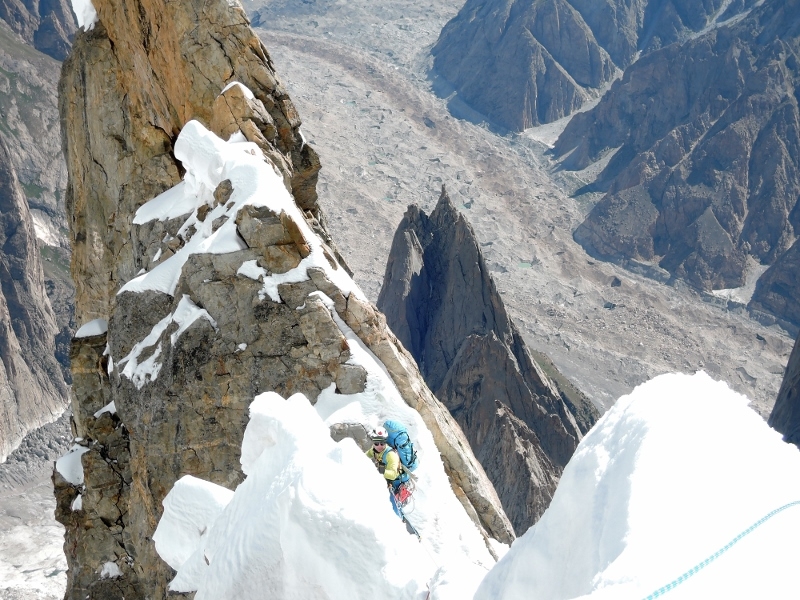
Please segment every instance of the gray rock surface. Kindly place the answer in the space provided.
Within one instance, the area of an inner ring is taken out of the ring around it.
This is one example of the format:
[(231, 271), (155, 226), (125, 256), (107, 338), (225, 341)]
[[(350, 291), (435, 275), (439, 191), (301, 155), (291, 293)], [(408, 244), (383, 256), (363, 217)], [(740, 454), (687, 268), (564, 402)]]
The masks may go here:
[(598, 419), (598, 412), (585, 396), (572, 395), (577, 408), (532, 358), (514, 323), (510, 320), (480, 250), (475, 233), (443, 190), (435, 210), (428, 216), (413, 204), (396, 231), (378, 303), (390, 326), (416, 360), (426, 382), (459, 423), (496, 489), (517, 533), (522, 534), (542, 515), (553, 495), (559, 476), (581, 438)]
[(455, 18), (446, 24), (433, 50), (435, 73), (452, 85), (460, 99), (488, 120), (507, 129), (518, 131), (570, 115), (590, 100), (597, 97), (615, 76), (618, 68), (625, 69), (639, 56), (680, 40), (719, 21), (729, 19), (756, 2), (747, 0), (732, 3), (721, 0), (600, 0), (468, 0)]
[(19, 444), (27, 432), (57, 419), (65, 407), (67, 391), (62, 372), (55, 358), (55, 338), (58, 331), (54, 314), (46, 295), (42, 266), (33, 223), (28, 207), (15, 173), (4, 135), (0, 134), (0, 348), (0, 462)]
[[(797, 124), (800, 115), (793, 90), (799, 74), (800, 37), (794, 25), (800, 18), (798, 4), (776, 0), (754, 9), (746, 18), (711, 30), (685, 44), (670, 46), (636, 61), (594, 109), (574, 117), (553, 148), (567, 168), (579, 170), (604, 157), (612, 156), (593, 186), (607, 192), (575, 232), (575, 239), (592, 254), (606, 259), (643, 261), (656, 264), (702, 290), (737, 288), (746, 283), (748, 255), (764, 265), (776, 265), (753, 302), (781, 318), (800, 326), (797, 313), (788, 299), (800, 293), (790, 249), (795, 240), (800, 223), (797, 200), (800, 195), (800, 134)], [(786, 284), (779, 290), (778, 279)]]
[(784, 441), (800, 446), (800, 337), (798, 337), (788, 362), (784, 378), (774, 407), (768, 421), (769, 425), (784, 435)]

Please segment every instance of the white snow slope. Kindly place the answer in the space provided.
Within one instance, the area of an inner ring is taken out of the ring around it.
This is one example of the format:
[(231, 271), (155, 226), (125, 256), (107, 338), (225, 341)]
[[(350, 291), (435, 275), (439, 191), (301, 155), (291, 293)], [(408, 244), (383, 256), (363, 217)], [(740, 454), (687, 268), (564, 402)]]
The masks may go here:
[(688, 572), (668, 593), (668, 598), (770, 598), (797, 597), (796, 540), (800, 530), (800, 505), (792, 505), (748, 531), (775, 510), (800, 500), (800, 451), (786, 443), (747, 404), (747, 399), (701, 372), (694, 375), (668, 374), (654, 378), (618, 401), (583, 440), (565, 470), (551, 506), (539, 522), (517, 541), (481, 584), (474, 600), (538, 598), (552, 600), (575, 598), (610, 599), (647, 598)]
[[(747, 406), (747, 399), (701, 372), (694, 375), (669, 374), (656, 377), (619, 400), (582, 442), (565, 471), (551, 507), (489, 573), (473, 557), (480, 552), (479, 542), (455, 542), (452, 528), (434, 525), (442, 516), (420, 520), (421, 543), (407, 534), (391, 510), (380, 478), (352, 441), (332, 442), (319, 415), (332, 400), (322, 400), (316, 410), (299, 394), (286, 401), (274, 394), (263, 394), (254, 401), (241, 456), (247, 479), (228, 500), (206, 503), (202, 509), (189, 508), (210, 484), (187, 477), (179, 481), (165, 501), (166, 511), (156, 535), (157, 549), (178, 572), (173, 589), (200, 589), (196, 598), (260, 598), (264, 589), (275, 590), (277, 598), (414, 598), (449, 599), (602, 599), (653, 598), (668, 593), (670, 598), (753, 597), (791, 597), (796, 593), (795, 554), (789, 551), (800, 529), (800, 455)], [(374, 408), (351, 397), (350, 407)]]

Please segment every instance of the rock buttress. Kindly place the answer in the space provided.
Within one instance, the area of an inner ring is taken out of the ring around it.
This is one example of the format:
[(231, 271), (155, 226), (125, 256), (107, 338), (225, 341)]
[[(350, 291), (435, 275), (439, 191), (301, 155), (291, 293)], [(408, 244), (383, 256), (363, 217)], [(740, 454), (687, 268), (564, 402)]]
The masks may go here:
[[(190, 474), (233, 489), (243, 478), (238, 458), (250, 401), (260, 392), (275, 391), (286, 397), (300, 391), (314, 403), (320, 392), (333, 386), (341, 394), (364, 390), (365, 373), (347, 363), (351, 352), (333, 314), (345, 321), (386, 365), (407, 403), (417, 408), (433, 432), (455, 490), (482, 532), (508, 544), (514, 535), (496, 494), (456, 423), (426, 387), (413, 362), (386, 327), (384, 319), (368, 302), (341, 291), (328, 275), (348, 271), (326, 231), (314, 190), (319, 162), (313, 150), (303, 142), (298, 114), (278, 81), (267, 52), (249, 28), (242, 7), (224, 2), (99, 1), (95, 3), (100, 19), (92, 31), (80, 33), (64, 66), (59, 89), (64, 146), (69, 172), (68, 201), (78, 324), (99, 318), (109, 321), (106, 341), (83, 338), (73, 341), (75, 380), (72, 399), (78, 435), (89, 450), (81, 456), (86, 478), (80, 486), (56, 479), (60, 518), (68, 528), (66, 550), (70, 568), (68, 598), (109, 598), (111, 583), (121, 598), (164, 597), (174, 572), (158, 557), (152, 539), (165, 496), (179, 476)], [(221, 142), (236, 133), (253, 144), (247, 152), (263, 154), (293, 200), (292, 210), (276, 212), (262, 205), (246, 205), (232, 213), (239, 182), (215, 181), (207, 199), (183, 215), (134, 222), (137, 208), (182, 181), (185, 165), (176, 160), (178, 134), (191, 119), (194, 129)], [(239, 250), (221, 254), (187, 251), (194, 236), (233, 227)], [(183, 257), (174, 287), (146, 289), (121, 288), (174, 259)], [(266, 294), (263, 278), (292, 271), (315, 251), (326, 268), (306, 268), (303, 280), (284, 283)], [(94, 416), (100, 403), (114, 400), (117, 413)], [(81, 510), (67, 510), (81, 492)], [(321, 292), (333, 301), (328, 304), (313, 292)]]

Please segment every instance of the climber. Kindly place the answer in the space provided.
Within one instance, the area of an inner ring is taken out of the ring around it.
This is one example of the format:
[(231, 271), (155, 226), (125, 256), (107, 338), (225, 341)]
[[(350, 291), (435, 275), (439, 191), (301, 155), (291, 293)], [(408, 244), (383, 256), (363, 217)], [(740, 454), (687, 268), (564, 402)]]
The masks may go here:
[(404, 523), (409, 534), (415, 535), (420, 540), (420, 534), (408, 520), (403, 512), (403, 507), (411, 493), (405, 487), (410, 475), (405, 471), (400, 459), (398, 452), (387, 444), (388, 432), (384, 427), (377, 427), (369, 434), (374, 446), (365, 453), (372, 460), (387, 482), (391, 504), (394, 512)]
[(392, 505), (394, 511), (399, 517), (404, 518), (404, 517), (395, 497), (395, 491), (399, 485), (403, 482), (403, 476), (402, 467), (398, 453), (392, 447), (387, 444), (387, 431), (381, 427), (377, 427), (369, 434), (374, 446), (365, 453), (374, 462), (379, 471), (386, 479)]

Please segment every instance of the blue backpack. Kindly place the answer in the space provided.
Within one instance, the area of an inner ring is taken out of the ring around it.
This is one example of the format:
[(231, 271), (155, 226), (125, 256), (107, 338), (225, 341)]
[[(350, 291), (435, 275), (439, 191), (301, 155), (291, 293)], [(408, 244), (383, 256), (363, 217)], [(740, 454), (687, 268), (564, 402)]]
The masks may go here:
[(401, 422), (390, 420), (384, 423), (384, 427), (388, 432), (387, 443), (397, 451), (401, 462), (405, 470), (412, 472), (418, 467), (418, 459), (406, 427)]

